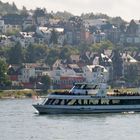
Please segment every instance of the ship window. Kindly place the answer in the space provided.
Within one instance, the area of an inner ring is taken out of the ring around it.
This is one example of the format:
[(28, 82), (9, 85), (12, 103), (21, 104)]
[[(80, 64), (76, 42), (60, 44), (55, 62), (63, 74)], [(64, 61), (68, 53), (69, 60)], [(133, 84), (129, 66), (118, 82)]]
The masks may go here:
[(88, 100), (84, 100), (84, 105), (87, 105), (88, 104)]
[(99, 100), (95, 99), (91, 99), (93, 100), (89, 100), (89, 104), (91, 105), (95, 104), (94, 105), (98, 104)]
[(53, 103), (53, 105), (60, 105), (62, 100), (60, 99), (56, 99)]
[(130, 99), (132, 100), (128, 99), (124, 99), (126, 100), (122, 100), (121, 99), (120, 104), (131, 105), (135, 105), (140, 104), (140, 99), (132, 99), (134, 100)]
[(75, 105), (79, 105), (79, 101), (77, 100), (72, 104)]
[(52, 100), (50, 99), (46, 99), (43, 101), (43, 105), (44, 103), (45, 105), (50, 104), (48, 103)]
[(68, 104), (71, 100), (72, 99), (66, 100), (65, 98), (64, 103), (64, 105), (68, 105)]
[(74, 104), (76, 100), (75, 99), (71, 100), (68, 104), (69, 105), (73, 105)]
[(78, 101), (79, 106), (80, 105), (82, 104), (81, 99), (78, 100)]
[(81, 103), (83, 106), (84, 104), (84, 100), (82, 98)]
[(87, 90), (93, 89), (97, 89), (97, 85), (85, 85), (83, 89), (89, 89)]
[(120, 102), (120, 100), (112, 100), (112, 104), (119, 104)]
[(102, 99), (101, 102), (101, 104), (109, 104), (109, 100), (107, 99)]
[(74, 86), (74, 89), (81, 89), (81, 85), (79, 84), (78, 84)]
[(60, 104), (60, 105), (64, 105), (65, 103), (65, 101), (63, 99)]
[(48, 99), (45, 103), (45, 105), (52, 105), (55, 100), (56, 99)]

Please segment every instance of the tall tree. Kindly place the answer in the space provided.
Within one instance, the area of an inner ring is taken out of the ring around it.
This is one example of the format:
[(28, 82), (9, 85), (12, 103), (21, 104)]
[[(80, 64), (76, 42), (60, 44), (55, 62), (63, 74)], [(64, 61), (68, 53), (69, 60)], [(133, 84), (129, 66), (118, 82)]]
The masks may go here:
[(36, 61), (35, 56), (36, 58), (35, 54), (35, 50), (34, 46), (30, 44), (27, 49), (26, 54), (26, 62), (30, 63), (34, 63)]
[(37, 62), (36, 61), (44, 58), (44, 56), (45, 58), (47, 54), (46, 49), (46, 47), (42, 45), (34, 45), (30, 44), (26, 50), (26, 62), (31, 63)]
[(57, 32), (53, 29), (51, 33), (50, 43), (57, 44), (58, 38)]
[(113, 76), (114, 80), (120, 79), (120, 77), (122, 77), (123, 63), (122, 58), (118, 49), (115, 49), (113, 52), (112, 63), (113, 61)]
[(2, 60), (0, 60), (0, 86), (7, 86), (11, 83), (10, 82), (7, 75), (7, 67), (6, 63)]
[(68, 47), (62, 47), (60, 54), (60, 58), (63, 59), (68, 59), (70, 57), (71, 51)]
[(60, 53), (60, 49), (58, 48), (51, 48), (49, 51), (46, 61), (47, 64), (51, 66), (51, 64), (52, 66), (54, 62), (58, 59), (59, 59)]
[(42, 75), (41, 82), (43, 85), (44, 90), (48, 90), (50, 88), (51, 84), (51, 80), (49, 76), (48, 75), (44, 75), (43, 77)]
[(20, 11), (21, 15), (26, 16), (30, 15), (28, 13), (28, 11), (25, 6), (23, 6), (21, 12)]
[(9, 63), (12, 64), (21, 64), (22, 63), (24, 59), (24, 55), (23, 50), (20, 43), (18, 42), (15, 46), (10, 49), (9, 54)]
[(12, 8), (13, 12), (19, 11), (18, 10), (18, 9), (14, 2), (12, 4)]

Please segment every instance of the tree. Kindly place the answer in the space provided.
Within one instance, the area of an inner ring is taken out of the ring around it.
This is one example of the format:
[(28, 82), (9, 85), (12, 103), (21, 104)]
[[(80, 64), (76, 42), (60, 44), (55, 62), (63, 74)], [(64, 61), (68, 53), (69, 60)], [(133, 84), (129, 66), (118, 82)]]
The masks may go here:
[(19, 11), (16, 6), (15, 3), (9, 4), (8, 2), (4, 3), (1, 1), (0, 2), (0, 12), (2, 15), (6, 15), (8, 13), (19, 13)]
[(110, 19), (110, 23), (118, 26), (126, 23), (125, 22), (121, 17), (115, 17)]
[(16, 45), (9, 50), (9, 58), (8, 62), (11, 64), (21, 64), (22, 63), (24, 59), (24, 55), (23, 50), (19, 42), (16, 44)]
[(113, 76), (114, 80), (120, 79), (120, 77), (122, 77), (123, 63), (122, 58), (118, 49), (115, 49), (113, 52), (112, 63), (113, 61)]
[(134, 64), (130, 64), (129, 67), (128, 65), (125, 73), (125, 78), (127, 82), (132, 83), (137, 83), (135, 82), (139, 80), (139, 79), (137, 67), (138, 66)]
[(25, 6), (23, 6), (21, 11), (21, 15), (26, 16), (28, 16), (28, 14), (29, 16), (28, 11)]
[(38, 21), (38, 17), (45, 17), (46, 13), (46, 9), (36, 8), (34, 12), (33, 17), (36, 23), (39, 24), (40, 24), (40, 21)]
[(50, 43), (57, 44), (57, 41), (58, 37), (57, 32), (53, 29), (51, 33), (50, 42)]
[(34, 63), (38, 60), (43, 59), (46, 55), (46, 48), (44, 46), (40, 45), (34, 45), (30, 44), (26, 50), (26, 62), (30, 63)]
[(125, 33), (127, 28), (126, 24), (122, 23), (120, 26), (120, 31), (123, 33)]
[(80, 44), (80, 45), (76, 47), (79, 52), (79, 53), (83, 53), (87, 51), (91, 51), (91, 49), (92, 47), (86, 44)]
[(60, 53), (60, 49), (58, 48), (51, 48), (49, 51), (46, 61), (47, 64), (51, 66), (51, 64), (52, 66), (54, 62), (58, 59), (59, 59)]
[(63, 47), (61, 50), (60, 54), (60, 58), (63, 59), (68, 59), (70, 56), (71, 52), (69, 48), (67, 47)]
[(30, 63), (34, 63), (36, 61), (35, 56), (35, 50), (34, 46), (30, 44), (27, 49), (26, 54), (26, 62)]
[(54, 17), (55, 17), (62, 20), (64, 19), (68, 20), (69, 18), (73, 16), (72, 14), (66, 11), (62, 12), (58, 11), (59, 12), (54, 13)]
[(0, 86), (4, 86), (2, 87), (7, 86), (9, 86), (11, 83), (8, 77), (7, 72), (7, 67), (6, 63), (2, 60), (0, 60)]
[(18, 9), (13, 1), (12, 5), (12, 9), (14, 12), (18, 11)]
[(45, 16), (46, 10), (47, 9), (36, 8), (34, 12), (33, 18), (34, 17), (35, 19), (36, 17)]
[(41, 82), (43, 85), (44, 90), (48, 90), (50, 88), (51, 84), (51, 80), (49, 76), (47, 75), (45, 75), (41, 77)]

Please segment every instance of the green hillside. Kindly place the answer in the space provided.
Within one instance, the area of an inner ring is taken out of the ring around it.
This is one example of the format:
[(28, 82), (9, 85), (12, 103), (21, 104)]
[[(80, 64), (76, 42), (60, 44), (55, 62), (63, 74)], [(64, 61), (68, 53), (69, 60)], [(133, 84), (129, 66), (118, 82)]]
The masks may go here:
[(19, 13), (19, 11), (16, 5), (14, 4), (16, 3), (9, 4), (8, 2), (6, 3), (2, 3), (4, 2), (0, 1), (0, 14), (3, 15), (8, 14), (6, 13), (16, 14), (14, 13)]

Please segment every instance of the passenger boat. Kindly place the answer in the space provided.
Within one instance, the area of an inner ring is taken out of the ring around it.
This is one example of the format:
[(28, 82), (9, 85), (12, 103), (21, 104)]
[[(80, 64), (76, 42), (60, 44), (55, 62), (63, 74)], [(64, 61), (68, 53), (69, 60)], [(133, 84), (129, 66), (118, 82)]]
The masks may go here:
[(69, 92), (65, 92), (61, 93), (62, 92), (56, 92), (49, 94), (48, 95), (44, 101), (40, 104), (33, 105), (36, 110), (41, 114), (47, 113), (48, 114), (81, 114), (100, 113), (108, 113), (127, 112), (133, 111), (135, 112), (139, 112), (140, 110), (140, 95), (137, 91), (137, 93), (120, 93), (117, 89), (116, 91), (115, 89), (113, 93), (108, 93), (107, 90), (107, 85), (104, 83), (97, 84), (91, 83), (78, 83), (74, 85), (74, 86)]

